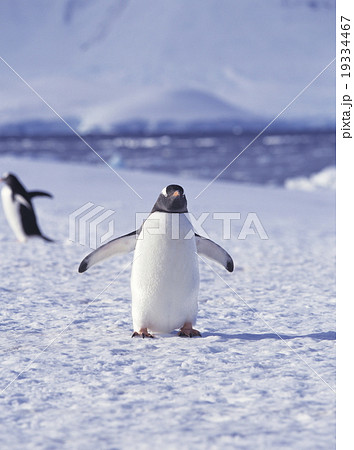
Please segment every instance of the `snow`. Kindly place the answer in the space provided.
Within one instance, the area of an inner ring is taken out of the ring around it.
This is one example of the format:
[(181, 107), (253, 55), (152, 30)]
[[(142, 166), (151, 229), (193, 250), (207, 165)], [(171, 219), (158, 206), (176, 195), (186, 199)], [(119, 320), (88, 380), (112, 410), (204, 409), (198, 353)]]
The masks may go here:
[(241, 110), (222, 100), (203, 91), (194, 89), (174, 90), (154, 89), (148, 89), (141, 93), (124, 101), (120, 100), (113, 101), (109, 104), (105, 103), (101, 108), (96, 106), (86, 112), (84, 118), (80, 124), (79, 132), (87, 132), (96, 127), (101, 130), (109, 131), (118, 122), (148, 121), (151, 128), (159, 128), (159, 123), (173, 122), (175, 127), (201, 121), (212, 122), (217, 122), (225, 120), (244, 123), (244, 117), (247, 116), (255, 122), (261, 120), (247, 111)]
[[(88, 166), (1, 157), (1, 170), (15, 172), (29, 189), (44, 189), (54, 194), (54, 199), (35, 199), (35, 206), (43, 233), (57, 240), (53, 245), (34, 238), (23, 245), (17, 242), (0, 212), (1, 274), (1, 355), (0, 447), (5, 448), (37, 449), (132, 448), (147, 449), (157, 445), (171, 450), (184, 447), (201, 449), (210, 448), (262, 449), (266, 448), (335, 449), (335, 322), (334, 250), (334, 192), (327, 190), (308, 192), (216, 182), (196, 199), (207, 182), (168, 175), (122, 171), (118, 172), (141, 195), (141, 199), (106, 166)], [(211, 262), (200, 261), (201, 279), (197, 327), (204, 337), (191, 339), (178, 338), (175, 334), (158, 336), (154, 339), (131, 339), (130, 284), (131, 255), (118, 256), (80, 275), (77, 271), (80, 261), (92, 249), (69, 241), (68, 215), (88, 202), (115, 210), (115, 236), (130, 232), (136, 227), (135, 214), (149, 211), (161, 189), (170, 182), (180, 184), (185, 188), (190, 210), (197, 218), (204, 212), (210, 213), (203, 225), (205, 232), (233, 256), (237, 269), (230, 274)], [(261, 239), (257, 233), (244, 239), (236, 239), (249, 212), (255, 211), (270, 239)], [(212, 212), (240, 212), (242, 218), (231, 222), (232, 240), (222, 240), (222, 221), (212, 219)]]
[[(107, 0), (103, 5), (101, 1), (61, 0), (23, 2), (19, 0), (2, 0), (0, 7), (0, 56), (63, 117), (75, 119), (85, 130), (88, 126), (95, 130), (140, 114), (149, 122), (151, 110), (162, 116), (167, 103), (173, 116), (180, 115), (180, 105), (188, 116), (190, 103), (183, 101), (188, 90), (201, 91), (227, 109), (236, 108), (236, 119), (241, 111), (245, 111), (244, 118), (252, 125), (255, 115), (271, 120), (335, 58), (335, 0), (304, 1), (272, 0), (223, 0), (222, 7), (214, 0), (196, 0), (180, 0), (176, 2), (135, 0), (125, 1)], [(280, 118), (275, 125), (283, 118), (300, 121), (305, 126), (333, 125), (335, 114), (335, 68), (333, 63)], [(0, 81), (3, 88), (3, 99), (0, 106), (0, 122), (4, 124), (39, 119), (46, 121), (55, 119), (52, 113), (0, 59)], [(198, 99), (192, 97), (194, 112), (204, 117), (205, 111)], [(100, 116), (103, 111), (107, 120), (104, 126)]]

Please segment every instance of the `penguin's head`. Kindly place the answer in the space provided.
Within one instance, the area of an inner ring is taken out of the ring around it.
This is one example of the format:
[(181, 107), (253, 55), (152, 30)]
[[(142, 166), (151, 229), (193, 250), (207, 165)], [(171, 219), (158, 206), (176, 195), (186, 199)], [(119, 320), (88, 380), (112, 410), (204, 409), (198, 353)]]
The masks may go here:
[(182, 187), (178, 185), (169, 185), (162, 190), (151, 212), (155, 212), (157, 211), (161, 212), (178, 213), (184, 213), (188, 212), (187, 207), (187, 201)]
[(4, 182), (6, 184), (11, 187), (14, 187), (19, 184), (19, 181), (15, 175), (11, 173), (4, 173), (0, 179), (0, 182)]

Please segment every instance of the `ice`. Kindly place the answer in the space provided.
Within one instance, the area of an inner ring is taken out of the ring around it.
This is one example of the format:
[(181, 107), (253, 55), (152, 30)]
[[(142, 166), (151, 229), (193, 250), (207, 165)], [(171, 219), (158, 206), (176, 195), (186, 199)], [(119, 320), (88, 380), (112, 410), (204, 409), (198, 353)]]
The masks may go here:
[(298, 177), (287, 179), (284, 184), (287, 189), (294, 190), (298, 190), (311, 191), (321, 189), (325, 189), (336, 190), (336, 167), (327, 167), (319, 172), (308, 177)]

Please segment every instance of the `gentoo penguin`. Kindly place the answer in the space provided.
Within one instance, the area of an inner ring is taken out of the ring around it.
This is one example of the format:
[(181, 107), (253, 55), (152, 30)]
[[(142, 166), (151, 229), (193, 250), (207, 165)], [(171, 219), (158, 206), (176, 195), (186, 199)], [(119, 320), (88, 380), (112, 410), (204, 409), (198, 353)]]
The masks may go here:
[(153, 337), (152, 332), (168, 333), (179, 328), (179, 336), (200, 336), (200, 331), (193, 329), (197, 314), (199, 283), (199, 276), (198, 253), (219, 263), (226, 268), (229, 272), (233, 271), (234, 265), (231, 256), (217, 244), (210, 240), (197, 235), (187, 217), (187, 202), (183, 188), (177, 185), (170, 185), (162, 190), (149, 216), (138, 230), (113, 240), (97, 249), (84, 258), (79, 267), (79, 272), (82, 273), (95, 264), (118, 253), (126, 253), (135, 250), (131, 276), (132, 312), (134, 331), (132, 336)]
[(9, 173), (5, 173), (1, 179), (5, 184), (1, 192), (3, 207), (6, 218), (16, 237), (21, 242), (25, 242), (29, 236), (39, 236), (45, 240), (50, 242), (54, 242), (52, 240), (42, 234), (38, 226), (32, 203), (32, 198), (36, 196), (41, 196), (52, 197), (52, 195), (46, 192), (38, 191), (27, 191), (14, 174)]

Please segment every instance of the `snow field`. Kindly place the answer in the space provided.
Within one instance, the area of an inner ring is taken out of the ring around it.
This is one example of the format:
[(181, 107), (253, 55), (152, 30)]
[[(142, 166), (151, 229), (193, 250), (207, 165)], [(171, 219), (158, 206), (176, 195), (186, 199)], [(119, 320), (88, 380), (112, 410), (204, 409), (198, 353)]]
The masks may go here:
[[(35, 205), (42, 231), (58, 241), (53, 245), (34, 239), (23, 245), (16, 243), (2, 213), (0, 217), (1, 273), (1, 346), (0, 447), (5, 448), (92, 448), (145, 449), (158, 445), (177, 450), (182, 445), (201, 449), (210, 448), (264, 449), (268, 448), (335, 449), (335, 315), (334, 266), (334, 192), (325, 190), (306, 192), (216, 182), (195, 199), (208, 182), (158, 174), (119, 172), (141, 196), (142, 201), (107, 167), (77, 166), (60, 163), (0, 158), (1, 172), (14, 171), (28, 188), (49, 190), (55, 199), (35, 199)], [(256, 212), (269, 237), (266, 241), (256, 235), (222, 242), (220, 221), (206, 220), (205, 228), (211, 238), (226, 248), (234, 258), (236, 269), (231, 275), (211, 262), (200, 264), (201, 278), (197, 326), (203, 338), (179, 339), (176, 334), (159, 336), (153, 340), (131, 339), (132, 326), (130, 314), (130, 266), (132, 255), (117, 257), (92, 268), (82, 276), (76, 272), (79, 262), (91, 249), (68, 241), (68, 216), (88, 201), (115, 211), (115, 237), (135, 229), (135, 212), (148, 212), (161, 189), (172, 182), (183, 185), (189, 202), (189, 209), (197, 216), (203, 212), (241, 212), (241, 220), (232, 222), (232, 236), (237, 236), (247, 212)]]

